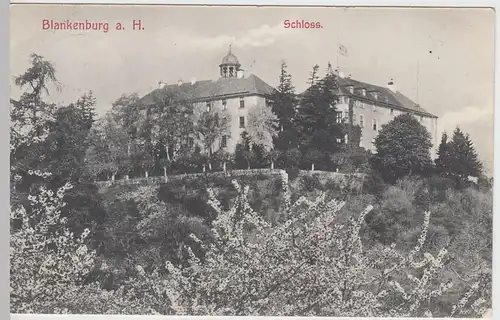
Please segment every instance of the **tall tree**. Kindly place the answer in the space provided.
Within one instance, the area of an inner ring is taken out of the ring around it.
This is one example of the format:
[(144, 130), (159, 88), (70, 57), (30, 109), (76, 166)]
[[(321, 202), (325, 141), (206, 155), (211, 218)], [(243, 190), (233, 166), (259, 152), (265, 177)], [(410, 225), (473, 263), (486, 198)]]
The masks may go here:
[(194, 112), (192, 103), (186, 101), (177, 85), (176, 87), (165, 89), (158, 94), (152, 107), (152, 115), (151, 120), (153, 123), (153, 129), (152, 134), (153, 142), (157, 147), (159, 153), (156, 160), (163, 168), (164, 173), (166, 176), (167, 169), (181, 154), (185, 154), (191, 147), (189, 140), (195, 137), (194, 128)]
[(319, 79), (318, 70), (319, 72), (319, 65), (315, 64), (317, 65), (314, 65), (307, 82), (308, 85), (312, 86), (316, 84), (318, 84), (317, 83)]
[(217, 146), (215, 142), (219, 141), (222, 143), (223, 136), (230, 137), (230, 126), (231, 116), (226, 112), (212, 107), (207, 109), (196, 116), (197, 120), (195, 126), (196, 139), (202, 144), (202, 151), (206, 156), (210, 169), (211, 167), (211, 162), (213, 154), (217, 149), (221, 149), (221, 145)]
[(464, 133), (457, 127), (454, 132), (449, 145), (451, 155), (450, 164), (450, 168), (451, 174), (459, 186), (465, 184), (468, 180), (469, 176), (477, 177), (481, 176), (483, 167), (482, 163), (480, 162), (472, 141), (469, 135)]
[(299, 103), (296, 123), (298, 132), (299, 142), (299, 148), (302, 154), (316, 155), (320, 156), (315, 162), (324, 167), (330, 165), (329, 160), (330, 156), (339, 149), (339, 144), (338, 140), (343, 138), (343, 130), (337, 122), (337, 113), (335, 107), (337, 98), (334, 92), (337, 87), (337, 77), (333, 74), (328, 74), (322, 79), (317, 81), (304, 92)]
[(443, 132), (439, 146), (437, 152), (437, 158), (435, 159), (436, 171), (440, 174), (446, 177), (451, 174), (451, 149), (450, 142), (446, 133), (447, 132)]
[(114, 179), (117, 173), (128, 166), (127, 145), (127, 136), (125, 131), (115, 120), (111, 112), (108, 112), (103, 119), (101, 119), (93, 127), (89, 135), (89, 147), (86, 152), (85, 159), (85, 164), (87, 171), (96, 175), (104, 171), (108, 178)]
[(273, 92), (270, 97), (273, 113), (278, 117), (277, 130), (277, 135), (274, 139), (274, 145), (275, 149), (283, 151), (297, 147), (297, 133), (294, 124), (296, 116), (296, 112), (298, 101), (295, 93), (295, 89), (292, 83), (292, 77), (288, 72), (286, 62), (282, 62), (279, 79), (279, 85)]
[(59, 89), (59, 83), (56, 77), (56, 71), (53, 65), (42, 57), (36, 54), (31, 54), (31, 66), (22, 74), (15, 77), (14, 83), (25, 91), (18, 100), (11, 99), (10, 107), (11, 125), (10, 129), (11, 147), (11, 164), (19, 168), (21, 171), (31, 169), (37, 169), (44, 158), (44, 153), (42, 143), (47, 135), (51, 121), (53, 121), (56, 108), (55, 104), (44, 102), (45, 96), (49, 94), (49, 87), (53, 85)]
[(375, 139), (376, 153), (371, 160), (374, 168), (380, 172), (385, 180), (389, 182), (394, 182), (398, 179), (404, 176), (413, 174), (420, 175), (427, 173), (432, 165), (430, 154), (430, 149), (432, 146), (430, 134), (424, 126), (411, 114), (403, 114), (396, 117), (386, 125), (383, 125), (379, 133)]
[(87, 137), (94, 121), (95, 113), (94, 108), (96, 101), (91, 91), (81, 97), (77, 102), (66, 107), (58, 109), (55, 114), (55, 120), (50, 123), (48, 135), (44, 142), (46, 158), (46, 166), (50, 172), (57, 174), (58, 178), (64, 181), (72, 180), (76, 182), (82, 179), (85, 171), (84, 159), (88, 143)]
[(46, 123), (53, 119), (53, 114), (55, 110), (55, 105), (43, 101), (43, 94), (49, 95), (49, 85), (54, 85), (59, 89), (59, 83), (56, 77), (56, 71), (51, 62), (47, 61), (41, 56), (33, 53), (30, 58), (31, 60), (31, 65), (26, 72), (14, 78), (14, 83), (25, 90), (12, 112), (12, 116), (13, 120), (23, 127), (23, 133), (28, 133), (30, 139), (42, 139), (47, 133)]
[(266, 151), (272, 150), (273, 145), (273, 140), (277, 135), (276, 124), (278, 123), (277, 116), (273, 113), (271, 109), (266, 106), (262, 105), (256, 105), (249, 110), (248, 117), (248, 134), (250, 139), (253, 144), (262, 146)]

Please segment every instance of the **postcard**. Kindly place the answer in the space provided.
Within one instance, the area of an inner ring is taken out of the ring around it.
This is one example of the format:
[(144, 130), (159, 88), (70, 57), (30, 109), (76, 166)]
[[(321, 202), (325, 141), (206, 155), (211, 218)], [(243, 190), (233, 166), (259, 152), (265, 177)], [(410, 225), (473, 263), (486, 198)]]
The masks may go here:
[(12, 314), (79, 314), (245, 316), (411, 317), (491, 317), (492, 296), (494, 48), (495, 10), (486, 8), (323, 7), (40, 4), (12, 4), (11, 9), (10, 161), (11, 165), (10, 305)]

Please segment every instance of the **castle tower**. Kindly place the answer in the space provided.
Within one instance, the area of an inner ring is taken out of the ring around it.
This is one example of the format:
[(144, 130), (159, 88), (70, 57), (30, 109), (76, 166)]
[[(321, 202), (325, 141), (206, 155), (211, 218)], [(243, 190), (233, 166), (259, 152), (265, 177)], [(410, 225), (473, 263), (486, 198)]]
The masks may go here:
[(228, 54), (223, 58), (221, 63), (219, 66), (220, 70), (220, 74), (222, 78), (236, 78), (238, 75), (238, 71), (240, 71), (240, 67), (241, 65), (238, 60), (236, 56), (232, 54), (231, 50), (231, 46), (230, 45)]

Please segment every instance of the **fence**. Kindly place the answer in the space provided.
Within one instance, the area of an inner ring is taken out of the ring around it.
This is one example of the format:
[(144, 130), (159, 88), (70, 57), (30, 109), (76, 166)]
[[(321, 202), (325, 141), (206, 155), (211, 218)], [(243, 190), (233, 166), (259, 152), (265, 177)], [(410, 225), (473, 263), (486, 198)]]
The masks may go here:
[[(232, 170), (217, 172), (194, 173), (190, 174), (183, 174), (167, 176), (159, 176), (128, 179), (123, 179), (111, 181), (101, 181), (95, 183), (101, 188), (106, 188), (119, 185), (141, 185), (162, 184), (167, 183), (170, 181), (186, 179), (195, 179), (203, 176), (206, 177), (233, 177), (259, 175), (279, 175), (285, 170), (279, 169), (271, 169), (268, 168), (264, 169), (254, 169)], [(346, 181), (351, 177), (363, 178), (364, 174), (347, 174), (335, 172), (323, 171), (308, 171), (304, 170), (299, 172), (299, 176), (309, 175), (316, 176), (323, 181), (330, 179), (337, 181), (341, 184)]]
[(228, 171), (197, 173), (187, 174), (171, 175), (166, 177), (162, 176), (148, 177), (128, 179), (123, 179), (111, 181), (100, 181), (95, 184), (102, 188), (110, 187), (116, 185), (133, 185), (156, 184), (162, 184), (167, 183), (170, 181), (186, 179), (195, 179), (201, 177), (236, 177), (241, 176), (264, 175), (279, 175), (284, 171), (280, 169), (246, 169), (244, 170), (228, 170)]

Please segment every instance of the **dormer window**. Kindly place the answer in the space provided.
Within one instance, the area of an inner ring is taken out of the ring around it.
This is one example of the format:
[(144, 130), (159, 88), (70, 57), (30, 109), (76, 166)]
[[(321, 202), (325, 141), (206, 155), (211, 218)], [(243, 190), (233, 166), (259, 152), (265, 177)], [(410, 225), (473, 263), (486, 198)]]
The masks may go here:
[(361, 89), (361, 94), (364, 96), (366, 96), (366, 89)]
[(374, 99), (377, 100), (378, 100), (378, 94), (379, 93), (375, 92), (373, 94)]
[(353, 86), (349, 86), (348, 88), (350, 93), (353, 94), (354, 92), (354, 87)]

